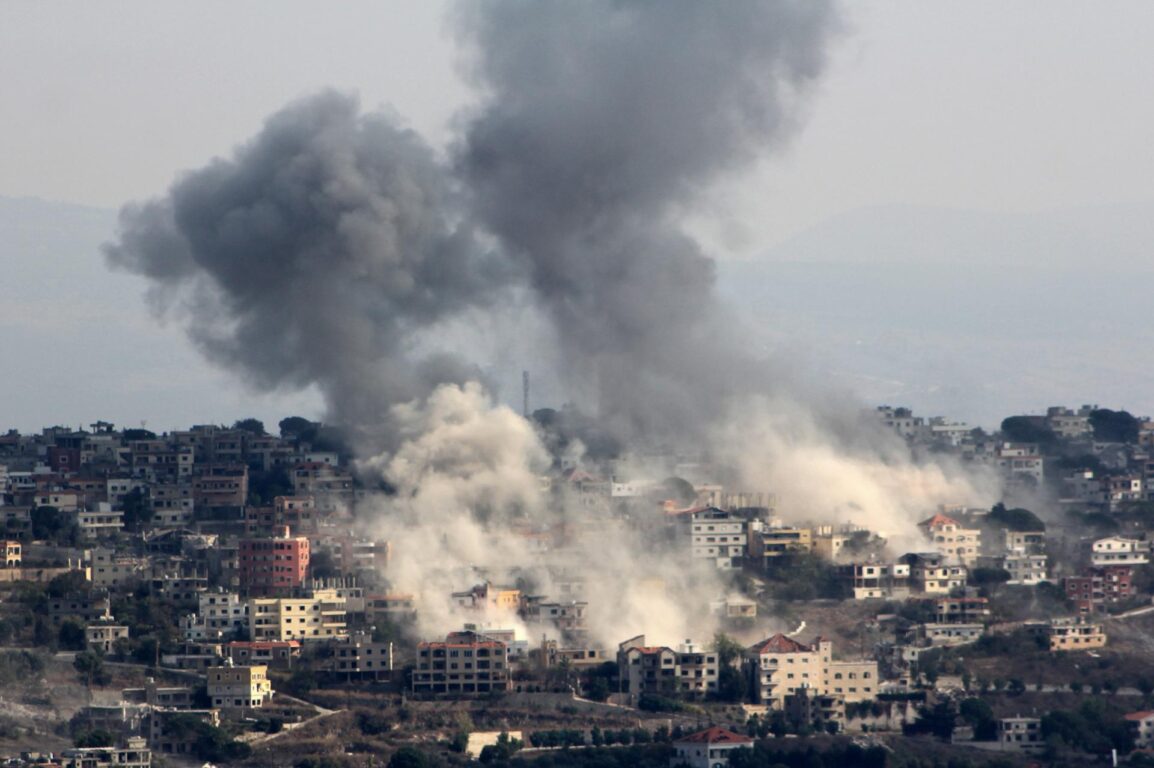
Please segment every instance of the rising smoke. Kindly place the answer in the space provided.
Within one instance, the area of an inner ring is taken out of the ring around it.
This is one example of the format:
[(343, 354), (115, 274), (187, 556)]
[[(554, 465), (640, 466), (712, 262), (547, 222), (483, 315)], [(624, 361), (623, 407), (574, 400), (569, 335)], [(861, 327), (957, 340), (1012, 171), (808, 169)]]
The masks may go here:
[[(673, 445), (706, 455), (741, 490), (782, 491), (781, 500), (795, 515), (905, 529), (927, 506), (977, 493), (973, 484), (935, 467), (922, 467), (840, 407), (817, 407), (779, 372), (741, 351), (734, 328), (714, 293), (714, 263), (680, 225), (710, 187), (784, 141), (796, 126), (799, 103), (821, 71), (827, 39), (838, 24), (830, 3), (812, 0), (718, 3), (673, 0), (493, 1), (459, 6), (454, 17), (466, 74), (480, 94), (445, 162), (388, 114), (360, 114), (354, 98), (328, 92), (290, 104), (233, 155), (178, 178), (165, 197), (122, 211), (120, 239), (106, 250), (112, 264), (150, 277), (155, 309), (180, 318), (203, 353), (259, 388), (318, 386), (332, 419), (358, 433), (361, 472), (386, 479), (398, 492), (364, 504), (396, 552), (388, 577), (397, 589), (420, 592), (425, 633), (460, 626), (445, 598), (480, 574), (499, 579), (521, 575), (547, 592), (559, 568), (586, 581), (597, 636), (605, 644), (644, 631), (665, 642), (711, 631), (693, 618), (727, 588), (713, 571), (695, 571), (619, 520), (594, 520), (541, 492), (551, 459), (531, 425), (507, 408), (495, 405), (477, 379), (477, 361), (436, 354), (439, 331), (464, 317), (480, 325), (515, 295), (527, 295), (555, 342), (558, 376), (596, 413), (601, 425), (632, 445)], [(532, 537), (549, 528), (565, 531), (566, 549), (541, 558)]]

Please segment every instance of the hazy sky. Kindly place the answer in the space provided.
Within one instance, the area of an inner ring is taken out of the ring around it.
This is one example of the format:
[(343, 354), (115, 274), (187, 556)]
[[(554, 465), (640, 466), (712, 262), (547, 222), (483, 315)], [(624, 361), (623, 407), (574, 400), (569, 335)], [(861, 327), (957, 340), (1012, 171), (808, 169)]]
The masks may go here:
[[(850, 209), (898, 202), (1012, 213), (1121, 202), (1154, 203), (1154, 58), (1148, 48), (1154, 33), (1154, 2), (925, 2), (851, 3), (824, 78), (805, 106), (805, 118), (792, 141), (741, 178), (714, 191), (694, 225), (720, 259), (752, 257), (797, 232)], [(287, 0), (59, 3), (13, 0), (0, 4), (0, 195), (79, 203), (108, 209), (162, 192), (182, 169), (196, 168), (255, 133), (266, 116), (294, 98), (327, 86), (358, 93), (365, 107), (389, 106), (436, 145), (452, 139), (454, 114), (470, 100), (470, 88), (456, 76), (453, 47), (445, 28), (446, 3), (433, 0), (327, 3)], [(47, 324), (32, 324), (10, 297), (28, 295), (27, 280), (44, 289), (65, 290), (74, 264), (0, 264), (9, 280), (7, 315), (0, 307), (0, 332), (36, 327), (35, 349), (73, 332), (67, 324), (90, 317), (139, 335), (141, 347), (168, 344), (170, 358), (153, 358), (134, 378), (162, 388), (174, 369), (205, 368), (175, 328), (155, 330), (143, 302), (92, 296)], [(140, 400), (142, 412), (163, 414), (165, 428), (198, 418), (222, 420), (251, 412), (268, 419), (316, 400), (256, 398), (239, 391), (224, 373), (207, 371), (188, 378), (172, 394), (186, 409)], [(76, 402), (62, 383), (53, 401), (41, 384), (18, 390), (12, 381), (0, 386), (16, 409), (0, 427), (104, 417), (88, 402)], [(189, 396), (209, 380), (220, 392), (212, 413)], [(96, 253), (85, 269), (104, 270)], [(142, 286), (120, 275), (121, 285)]]
[[(1028, 210), (1105, 202), (1154, 200), (1154, 107), (1153, 4), (1142, 2), (919, 2), (853, 3), (846, 11), (845, 32), (831, 52), (831, 67), (793, 144), (747, 178), (719, 193), (709, 219), (726, 246), (748, 253), (845, 209), (877, 203), (908, 202), (999, 210)], [(470, 93), (456, 76), (453, 48), (444, 30), (445, 4), (433, 1), (324, 3), (280, 1), (202, 2), (10, 2), (0, 5), (0, 143), (0, 194), (33, 196), (110, 207), (163, 190), (178, 170), (195, 167), (253, 133), (265, 116), (292, 98), (329, 85), (359, 93), (366, 106), (391, 105), (424, 135), (442, 143), (451, 133), (451, 118)]]

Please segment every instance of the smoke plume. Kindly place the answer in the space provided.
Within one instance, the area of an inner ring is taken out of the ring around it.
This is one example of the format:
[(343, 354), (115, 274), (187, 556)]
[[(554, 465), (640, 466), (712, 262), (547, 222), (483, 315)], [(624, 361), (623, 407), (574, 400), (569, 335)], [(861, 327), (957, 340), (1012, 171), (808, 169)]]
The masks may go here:
[(476, 378), (472, 368), (457, 359), (413, 354), (421, 335), (464, 310), (487, 305), (509, 277), (496, 258), (480, 248), (463, 217), (450, 179), (422, 139), (385, 114), (360, 114), (355, 98), (328, 91), (292, 104), (268, 119), (261, 133), (226, 158), (179, 177), (165, 197), (122, 210), (120, 241), (105, 250), (110, 263), (152, 279), (151, 297), (157, 311), (178, 315), (187, 325), (189, 335), (208, 358), (235, 371), (260, 389), (320, 387), (333, 419), (347, 427), (371, 428), (384, 422), (392, 405), (425, 395), (435, 384)]
[(458, 150), (458, 162), (479, 218), (523, 268), (560, 337), (568, 379), (585, 383), (585, 400), (594, 399), (604, 421), (636, 437), (678, 434), (708, 422), (720, 397), (764, 374), (738, 353), (713, 295), (714, 263), (677, 223), (718, 177), (741, 168), (788, 135), (794, 126), (797, 101), (820, 72), (834, 15), (828, 2), (699, 3), (691, 0), (569, 3), (500, 1), (462, 6), (457, 27), (467, 47), (467, 72), (485, 95)]
[[(914, 464), (905, 450), (859, 425), (854, 408), (815, 406), (813, 395), (746, 353), (714, 292), (714, 263), (681, 224), (712, 186), (778, 146), (795, 129), (800, 103), (823, 68), (825, 45), (838, 20), (829, 2), (814, 0), (708, 3), (691, 0), (590, 0), (583, 2), (493, 0), (459, 5), (454, 18), (465, 74), (478, 88), (479, 102), (463, 113), (446, 163), (392, 115), (360, 113), (355, 98), (330, 92), (297, 101), (271, 117), (258, 135), (231, 155), (180, 177), (164, 197), (123, 209), (119, 241), (106, 249), (111, 264), (150, 277), (156, 311), (180, 318), (204, 354), (262, 389), (317, 386), (334, 421), (360, 431), (360, 471), (389, 481), (397, 493), (363, 503), (396, 553), (387, 578), (396, 590), (420, 592), (424, 633), (460, 626), (448, 595), (486, 577), (535, 585), (547, 595), (563, 571), (586, 584), (594, 635), (606, 645), (641, 632), (663, 643), (708, 634), (706, 605), (730, 589), (711, 566), (694, 568), (684, 547), (673, 554), (653, 545), (664, 514), (636, 521), (569, 506), (564, 495), (544, 494), (541, 479), (553, 460), (530, 423), (497, 404), (477, 381), (477, 361), (442, 354), (445, 329), (460, 324), (485, 328), (511, 296), (528, 295), (556, 350), (557, 374), (617, 437), (635, 446), (683, 443), (708, 458), (714, 477), (740, 491), (781, 493), (784, 514), (904, 529), (929, 506), (975, 494), (975, 486), (953, 473)], [(558, 549), (542, 554), (540, 535)]]

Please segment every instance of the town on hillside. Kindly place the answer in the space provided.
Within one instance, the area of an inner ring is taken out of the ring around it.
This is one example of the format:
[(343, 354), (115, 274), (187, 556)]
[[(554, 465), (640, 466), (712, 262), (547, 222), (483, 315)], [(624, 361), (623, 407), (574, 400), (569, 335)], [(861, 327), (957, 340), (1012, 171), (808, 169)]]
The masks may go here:
[(157, 433), (107, 423), (0, 434), (0, 517), (5, 561), (0, 569), (0, 753), (10, 766), (123, 766), (280, 765), (297, 767), (494, 765), (556, 766), (1003, 766), (1154, 765), (1154, 573), (1150, 566), (1154, 510), (1154, 421), (1089, 405), (1007, 417), (993, 433), (886, 405), (868, 415), (903, 441), (914, 461), (943, 463), (994, 483), (997, 500), (961, 498), (920, 510), (904, 530), (872, 530), (865, 514), (790, 506), (770, 488), (735, 487), (703, 454), (663, 449), (627, 456), (591, 441), (576, 453), (570, 414), (545, 409), (531, 417), (553, 463), (537, 480), (545, 508), (460, 525), (479, 532), (473, 549), (447, 563), (438, 553), (461, 532), (387, 514), (397, 491), (362, 470), (338, 429), (294, 416), (269, 430), (257, 419)]

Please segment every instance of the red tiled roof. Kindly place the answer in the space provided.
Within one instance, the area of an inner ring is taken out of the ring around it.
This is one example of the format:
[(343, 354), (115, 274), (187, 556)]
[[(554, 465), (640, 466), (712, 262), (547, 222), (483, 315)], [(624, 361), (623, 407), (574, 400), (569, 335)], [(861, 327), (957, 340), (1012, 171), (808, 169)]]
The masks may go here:
[(773, 636), (755, 645), (750, 649), (760, 654), (773, 653), (803, 653), (812, 651), (810, 647), (788, 637), (781, 633), (778, 633)]
[(945, 525), (951, 525), (960, 526), (960, 523), (952, 518), (939, 513), (928, 519), (918, 525), (932, 528)]
[(1125, 714), (1124, 719), (1131, 721), (1142, 721), (1154, 717), (1154, 711), (1151, 711), (1141, 711)]
[(720, 727), (713, 727), (697, 732), (678, 740), (678, 743), (692, 743), (715, 744), (723, 743), (734, 744), (753, 744), (753, 739), (733, 732)]

